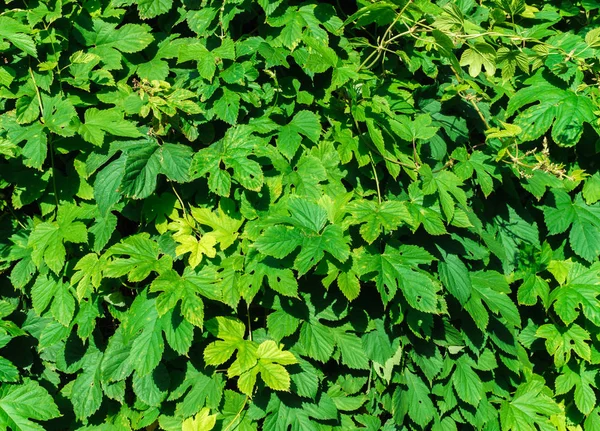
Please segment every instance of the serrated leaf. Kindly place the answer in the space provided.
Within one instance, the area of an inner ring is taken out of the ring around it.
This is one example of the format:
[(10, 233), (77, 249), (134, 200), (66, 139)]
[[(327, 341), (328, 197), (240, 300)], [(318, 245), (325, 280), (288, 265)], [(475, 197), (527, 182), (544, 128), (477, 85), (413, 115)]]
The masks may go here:
[(472, 362), (463, 354), (456, 362), (454, 373), (452, 375), (452, 383), (458, 395), (462, 400), (475, 407), (477, 407), (482, 399), (483, 391), (483, 385), (481, 380), (472, 367)]
[(140, 18), (145, 19), (153, 18), (159, 15), (166, 13), (171, 9), (173, 2), (172, 0), (137, 0), (137, 4)]
[(210, 414), (210, 409), (205, 407), (197, 414), (193, 417), (184, 420), (182, 426), (182, 431), (209, 431), (213, 429), (216, 423), (217, 418), (217, 414)]
[(81, 222), (77, 222), (70, 219), (61, 219), (60, 216), (57, 222), (44, 222), (37, 225), (30, 235), (28, 244), (33, 250), (31, 254), (32, 260), (39, 267), (44, 261), (54, 273), (58, 274), (64, 265), (66, 257), (65, 242), (84, 243), (87, 241), (87, 231), (85, 225)]
[(372, 201), (363, 200), (361, 201), (356, 201), (347, 208), (352, 215), (352, 220), (356, 223), (361, 225), (360, 232), (365, 241), (370, 244), (378, 238), (382, 232), (389, 233), (397, 228), (403, 223), (411, 225), (414, 224), (412, 218), (404, 202), (390, 201), (379, 203)]
[(425, 383), (416, 375), (407, 370), (402, 375), (407, 388), (399, 387), (395, 390), (393, 397), (394, 409), (393, 413), (397, 423), (401, 423), (403, 415), (407, 413), (410, 418), (421, 427), (424, 427), (434, 419), (434, 413), (436, 410), (430, 397), (430, 391)]
[(119, 202), (122, 195), (120, 190), (120, 186), (125, 172), (126, 160), (126, 156), (123, 155), (109, 164), (96, 175), (96, 179), (94, 182), (94, 197), (98, 205), (98, 208), (101, 214), (105, 214), (109, 212), (112, 206)]
[(533, 429), (537, 425), (549, 427), (550, 423), (549, 419), (551, 415), (557, 414), (561, 412), (561, 408), (549, 397), (543, 383), (539, 380), (531, 380), (520, 385), (510, 401), (503, 401), (500, 410), (500, 417), (502, 425), (502, 429), (508, 431), (519, 431), (525, 429)]
[(100, 365), (102, 360), (102, 353), (95, 349), (90, 348), (90, 351), (87, 352), (82, 362), (83, 370), (76, 378), (73, 385), (73, 390), (76, 396), (71, 399), (76, 416), (80, 419), (85, 420), (99, 409), (102, 401), (103, 396), (100, 379), (101, 373)]
[(496, 52), (492, 46), (485, 43), (475, 43), (464, 51), (460, 59), (460, 66), (469, 66), (469, 73), (472, 77), (476, 77), (480, 74), (482, 67), (485, 68), (485, 73), (490, 76), (494, 76), (496, 69)]
[(559, 280), (560, 286), (552, 291), (550, 295), (549, 300), (557, 314), (566, 325), (570, 325), (582, 312), (593, 324), (600, 324), (600, 315), (599, 310), (600, 300), (597, 298), (600, 293), (600, 269), (597, 264), (588, 269), (580, 264), (573, 262), (563, 262), (567, 271), (566, 280)]
[(573, 202), (567, 193), (558, 189), (553, 189), (552, 191), (554, 198), (554, 206), (544, 206), (544, 217), (546, 224), (551, 234), (563, 233), (571, 226), (569, 234), (569, 242), (576, 254), (591, 262), (600, 254), (600, 204), (588, 205), (584, 202), (580, 193), (576, 196)]
[(580, 357), (589, 361), (591, 357), (591, 351), (587, 341), (591, 340), (588, 332), (580, 326), (576, 324), (572, 324), (566, 328), (550, 324), (544, 324), (537, 329), (536, 334), (537, 337), (545, 339), (546, 348), (549, 354), (553, 355), (555, 366), (559, 367), (565, 365), (571, 357), (572, 350)]
[(36, 382), (30, 380), (26, 380), (21, 384), (3, 384), (0, 388), (0, 425), (15, 431), (43, 431), (44, 428), (31, 420), (44, 421), (59, 417), (60, 413), (54, 401), (48, 392)]
[(176, 304), (180, 302), (181, 312), (185, 319), (194, 325), (202, 328), (204, 319), (204, 304), (202, 300), (198, 295), (204, 296), (212, 299), (220, 296), (215, 286), (218, 279), (216, 272), (208, 268), (206, 268), (198, 273), (187, 270), (182, 277), (172, 270), (166, 272), (162, 274), (153, 281), (150, 287), (150, 292), (162, 292), (156, 299), (156, 306), (160, 316), (173, 309)]
[(471, 294), (473, 288), (469, 276), (468, 269), (459, 257), (455, 255), (447, 255), (443, 261), (438, 264), (438, 269), (441, 281), (453, 296), (463, 305), (467, 302)]
[(35, 43), (31, 36), (28, 36), (31, 32), (30, 28), (7, 16), (0, 16), (0, 37), (7, 40), (15, 46), (26, 53), (36, 58), (37, 58), (37, 51)]
[(112, 258), (106, 266), (103, 274), (107, 277), (117, 278), (127, 274), (129, 282), (143, 281), (153, 270), (159, 274), (171, 268), (171, 260), (164, 256), (159, 259), (159, 246), (156, 242), (151, 240), (148, 234), (140, 234), (130, 236), (118, 243), (108, 249), (105, 256)]
[(129, 137), (133, 138), (142, 136), (142, 133), (136, 128), (134, 123), (123, 119), (123, 114), (115, 110), (100, 110), (91, 108), (85, 111), (85, 122), (79, 126), (79, 132), (85, 140), (95, 145), (102, 146), (104, 142), (105, 134), (108, 133), (115, 136)]
[(159, 151), (160, 147), (154, 143), (145, 141), (141, 141), (138, 145), (126, 152), (124, 171), (119, 190), (123, 195), (136, 199), (141, 199), (149, 197), (155, 191), (157, 183), (157, 176), (160, 171), (161, 167), (160, 155)]
[(176, 239), (179, 244), (175, 251), (178, 256), (185, 254), (189, 252), (188, 263), (192, 269), (197, 267), (202, 262), (203, 256), (207, 256), (209, 258), (214, 258), (216, 255), (216, 249), (214, 248), (217, 243), (216, 237), (209, 235), (203, 235), (199, 240), (196, 236), (187, 234), (189, 235), (179, 235)]
[(214, 111), (218, 118), (232, 125), (237, 123), (237, 119), (239, 114), (240, 106), (240, 96), (236, 93), (231, 91), (226, 88), (223, 88), (223, 95), (215, 102), (214, 107)]

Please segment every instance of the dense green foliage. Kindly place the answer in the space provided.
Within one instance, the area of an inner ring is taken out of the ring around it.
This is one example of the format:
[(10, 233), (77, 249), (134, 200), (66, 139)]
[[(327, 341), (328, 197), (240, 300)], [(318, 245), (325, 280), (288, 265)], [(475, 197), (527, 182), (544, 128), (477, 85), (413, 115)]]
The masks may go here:
[(272, 431), (353, 430), (600, 430), (600, 257), (600, 120), (600, 0), (345, 0), (326, 2), (288, 0), (12, 0), (0, 8), (0, 428), (15, 431), (60, 430)]

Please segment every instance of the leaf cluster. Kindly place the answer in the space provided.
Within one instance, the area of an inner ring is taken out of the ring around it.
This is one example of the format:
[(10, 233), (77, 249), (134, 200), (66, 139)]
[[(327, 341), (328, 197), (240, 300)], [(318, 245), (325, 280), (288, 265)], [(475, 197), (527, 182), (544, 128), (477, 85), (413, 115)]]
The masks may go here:
[(600, 430), (600, 184), (600, 2), (593, 0), (379, 0), (375, 1), (215, 0), (9, 0), (0, 10), (0, 428), (15, 431), (59, 430), (94, 431), (227, 431), (476, 430), (495, 431)]

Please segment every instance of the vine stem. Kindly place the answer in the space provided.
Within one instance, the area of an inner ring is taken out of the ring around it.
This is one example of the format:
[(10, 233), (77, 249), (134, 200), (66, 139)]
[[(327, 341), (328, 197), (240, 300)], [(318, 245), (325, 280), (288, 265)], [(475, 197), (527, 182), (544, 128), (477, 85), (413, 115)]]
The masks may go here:
[(40, 112), (43, 120), (44, 117), (44, 113), (42, 101), (40, 92), (35, 77), (31, 68), (30, 66), (29, 68), (29, 72), (33, 82), (37, 97), (39, 105)]
[(247, 313), (248, 331), (248, 337), (249, 341), (252, 341), (252, 330), (250, 312), (250, 304), (248, 303), (246, 304), (247, 308)]
[[(53, 147), (51, 135), (48, 138), (48, 150), (50, 154), (50, 158), (52, 173), (52, 181), (54, 198), (56, 206), (55, 211), (57, 213), (59, 205), (58, 190), (56, 180), (56, 172)], [(29, 71), (36, 93), (39, 105), (42, 123), (44, 123), (44, 110), (42, 101), (41, 94), (31, 67), (29, 67)]]
[[(410, 29), (406, 32), (400, 34), (390, 38), (389, 39), (390, 35), (393, 28), (400, 19), (408, 7), (414, 0), (409, 0), (406, 5), (402, 8), (395, 18), (393, 22), (388, 26), (381, 38), (379, 38), (377, 42), (378, 44), (376, 48), (361, 64), (356, 71), (359, 71), (365, 67), (369, 62), (369, 65), (365, 68), (370, 69), (379, 59), (382, 53), (387, 50), (387, 46), (391, 40), (413, 32), (415, 30)], [(374, 57), (372, 56), (376, 56), (374, 60), (370, 64), (369, 61)], [(386, 38), (389, 38), (387, 41)]]
[(246, 395), (244, 402), (242, 406), (235, 416), (226, 428), (223, 429), (223, 431), (229, 431), (230, 429), (234, 429), (232, 427), (235, 422), (240, 416), (244, 410), (245, 407), (248, 401), (249, 397)]
[(185, 218), (187, 219), (188, 214), (187, 213), (184, 202), (175, 188), (172, 182), (170, 182), (171, 187), (179, 202), (182, 207), (182, 210)]
[(380, 204), (382, 203), (382, 198), (380, 189), (380, 185), (377, 172), (376, 173), (376, 168), (373, 159), (372, 154), (369, 154), (370, 158), (370, 162), (374, 176), (374, 177), (376, 184), (377, 193), (379, 205)]
[(10, 205), (11, 204), (7, 202), (7, 207), (9, 210), (9, 211), (13, 216), (18, 224), (21, 228), (26, 230), (27, 228), (19, 219), (17, 215), (14, 211)]

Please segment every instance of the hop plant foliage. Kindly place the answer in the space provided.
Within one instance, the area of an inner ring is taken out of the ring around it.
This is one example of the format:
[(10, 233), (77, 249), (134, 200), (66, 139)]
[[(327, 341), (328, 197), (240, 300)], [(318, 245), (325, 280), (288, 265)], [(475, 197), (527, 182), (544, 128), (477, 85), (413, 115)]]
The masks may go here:
[(594, 431), (600, 429), (599, 387), (600, 355), (600, 2), (592, 0), (358, 0), (317, 2), (309, 0), (7, 0), (0, 10), (0, 428), (13, 431), (153, 431), (338, 431), (369, 430)]

